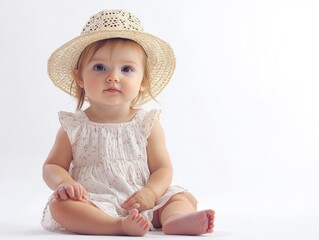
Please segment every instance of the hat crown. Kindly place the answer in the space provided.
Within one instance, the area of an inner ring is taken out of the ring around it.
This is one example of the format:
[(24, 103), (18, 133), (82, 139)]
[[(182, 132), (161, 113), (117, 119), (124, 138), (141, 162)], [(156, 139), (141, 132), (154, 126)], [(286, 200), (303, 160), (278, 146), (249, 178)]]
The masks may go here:
[(140, 20), (129, 12), (122, 10), (104, 10), (92, 16), (86, 24), (83, 29), (80, 35), (85, 34), (92, 33), (97, 31), (108, 30), (128, 30), (139, 31), (143, 32), (144, 31)]

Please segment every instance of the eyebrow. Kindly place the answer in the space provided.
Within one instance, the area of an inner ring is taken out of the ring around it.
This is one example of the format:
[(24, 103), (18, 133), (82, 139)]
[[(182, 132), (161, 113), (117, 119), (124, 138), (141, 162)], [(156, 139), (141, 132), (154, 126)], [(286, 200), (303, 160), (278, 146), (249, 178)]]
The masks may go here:
[[(136, 65), (137, 65), (139, 64), (135, 61), (131, 60), (122, 60), (124, 61), (119, 61), (122, 63)], [(106, 60), (104, 59), (97, 58), (94, 58), (90, 59), (88, 63), (93, 62), (103, 62)]]

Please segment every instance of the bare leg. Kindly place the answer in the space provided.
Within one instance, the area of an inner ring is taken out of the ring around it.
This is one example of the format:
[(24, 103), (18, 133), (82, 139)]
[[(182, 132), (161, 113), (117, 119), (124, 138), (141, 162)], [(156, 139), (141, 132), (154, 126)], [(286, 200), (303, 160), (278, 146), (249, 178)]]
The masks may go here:
[(149, 224), (145, 218), (141, 215), (140, 215), (136, 209), (130, 211), (129, 215), (123, 218), (114, 218), (106, 214), (99, 209), (89, 203), (77, 201), (69, 200), (62, 201), (60, 200), (53, 200), (50, 205), (50, 210), (53, 217), (56, 221), (63, 225), (67, 229), (76, 233), (85, 234), (108, 235), (120, 235), (143, 236), (149, 229)]
[(161, 224), (162, 224), (164, 233), (168, 234), (181, 235), (198, 235), (207, 233), (211, 233), (213, 230), (214, 214), (214, 210), (207, 210), (196, 212), (196, 200), (191, 194), (187, 193), (183, 193), (174, 195), (169, 201), (159, 212), (159, 216)]

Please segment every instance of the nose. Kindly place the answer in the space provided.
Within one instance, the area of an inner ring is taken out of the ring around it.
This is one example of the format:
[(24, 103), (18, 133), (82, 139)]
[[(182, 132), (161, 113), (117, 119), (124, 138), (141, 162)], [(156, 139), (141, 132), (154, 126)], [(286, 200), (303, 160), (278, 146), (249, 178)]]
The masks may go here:
[(110, 70), (107, 75), (106, 77), (106, 81), (109, 82), (119, 82), (119, 78), (115, 71), (114, 70)]

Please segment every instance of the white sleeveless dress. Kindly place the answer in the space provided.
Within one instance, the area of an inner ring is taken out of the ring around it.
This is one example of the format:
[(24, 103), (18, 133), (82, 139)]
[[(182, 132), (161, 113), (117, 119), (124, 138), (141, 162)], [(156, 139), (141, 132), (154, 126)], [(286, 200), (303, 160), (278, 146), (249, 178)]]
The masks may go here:
[[(148, 138), (155, 119), (159, 118), (160, 110), (155, 109), (150, 111), (139, 110), (131, 121), (123, 123), (98, 123), (90, 121), (84, 112), (81, 110), (74, 113), (63, 112), (59, 112), (59, 119), (62, 126), (66, 132), (72, 145), (73, 159), (69, 172), (73, 179), (81, 184), (88, 192), (87, 199), (107, 214), (114, 217), (123, 217), (129, 213), (120, 206), (128, 197), (138, 190), (142, 189), (149, 179), (150, 173), (148, 166), (146, 147)], [(156, 206), (152, 209), (140, 213), (151, 223), (154, 211), (162, 207), (173, 195), (187, 190), (179, 186), (170, 186), (164, 195), (156, 202)], [(57, 231), (66, 230), (63, 226), (55, 221), (52, 217), (48, 205), (54, 196), (50, 196), (49, 200), (44, 210), (41, 223), (44, 228), (51, 231)], [(153, 226), (151, 225), (151, 230), (155, 230)]]

